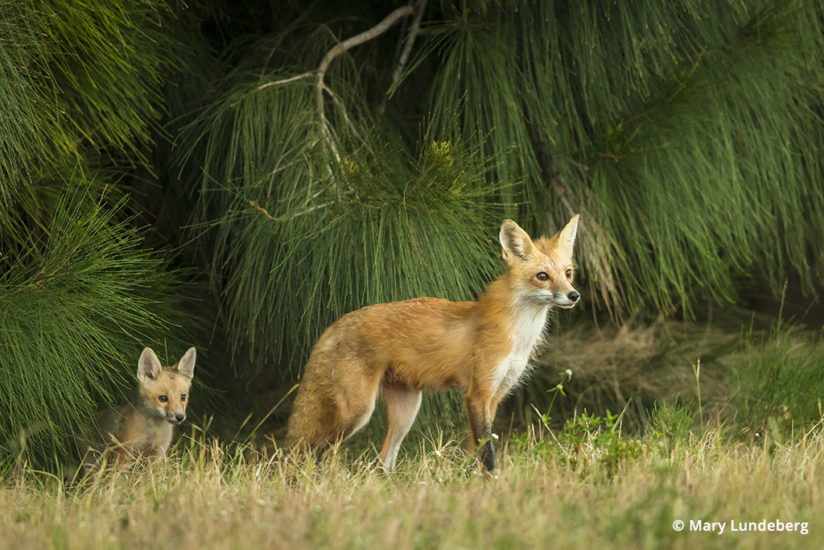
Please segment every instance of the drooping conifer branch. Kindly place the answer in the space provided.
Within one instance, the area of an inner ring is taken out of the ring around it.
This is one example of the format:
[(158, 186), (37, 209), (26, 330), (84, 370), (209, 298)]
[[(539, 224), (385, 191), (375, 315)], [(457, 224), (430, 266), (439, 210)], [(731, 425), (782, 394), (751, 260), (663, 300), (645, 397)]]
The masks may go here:
[(384, 33), (402, 18), (414, 14), (416, 9), (411, 5), (407, 5), (393, 11), (375, 26), (361, 33), (347, 39), (337, 44), (327, 52), (317, 70), (316, 93), (316, 101), (321, 135), (331, 147), (336, 159), (340, 162), (340, 156), (330, 134), (324, 110), (324, 92), (327, 88), (324, 82), (325, 75), (332, 61), (338, 56), (347, 50), (374, 39)]
[(404, 40), (404, 45), (393, 72), (392, 77), (391, 89), (397, 83), (405, 67), (416, 39), (420, 31), (420, 23), (427, 4), (427, 0), (419, 0), (415, 15), (411, 24), (407, 35)]

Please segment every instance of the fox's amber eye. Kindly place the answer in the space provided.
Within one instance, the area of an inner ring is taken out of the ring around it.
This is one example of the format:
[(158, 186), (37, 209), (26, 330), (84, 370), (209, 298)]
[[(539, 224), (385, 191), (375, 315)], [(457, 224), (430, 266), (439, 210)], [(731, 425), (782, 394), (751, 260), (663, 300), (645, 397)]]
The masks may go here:
[(181, 402), (185, 402), (186, 398), (186, 394), (181, 394)]
[(162, 402), (166, 402), (168, 401), (168, 397), (165, 395), (160, 395), (158, 399)]
[(549, 279), (549, 275), (545, 272), (544, 273), (543, 271), (536, 274), (536, 277), (538, 280), (545, 281)]
[(573, 274), (573, 272), (571, 268), (568, 268), (565, 273), (566, 277), (571, 279)]

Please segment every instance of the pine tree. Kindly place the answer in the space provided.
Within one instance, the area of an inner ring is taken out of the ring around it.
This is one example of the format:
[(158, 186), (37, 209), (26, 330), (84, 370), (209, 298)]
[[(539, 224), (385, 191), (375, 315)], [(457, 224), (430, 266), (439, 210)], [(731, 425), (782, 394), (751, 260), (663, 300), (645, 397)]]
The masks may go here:
[[(133, 167), (146, 164), (145, 148), (157, 132), (161, 108), (159, 81), (164, 65), (163, 46), (171, 42), (160, 23), (167, 11), (162, 2), (136, 0), (85, 4), (58, 1), (4, 2), (0, 6), (0, 70), (4, 76), (0, 92), (0, 238), (0, 457), (39, 462), (71, 454), (74, 429), (131, 387), (135, 362), (142, 346), (163, 344), (161, 338), (184, 317), (174, 302), (180, 275), (166, 269), (169, 259), (151, 249), (135, 223), (126, 188), (120, 183)], [(178, 345), (174, 337), (167, 344)]]
[[(128, 0), (79, 3), (62, 0), (0, 3), (0, 113), (0, 407), (0, 455), (44, 461), (67, 453), (73, 428), (100, 405), (123, 397), (139, 347), (168, 337), (169, 356), (183, 350), (179, 323), (203, 332), (204, 340), (184, 342), (226, 357), (223, 368), (247, 386), (257, 379), (294, 379), (320, 331), (341, 314), (367, 304), (424, 295), (466, 300), (478, 294), (501, 266), (495, 236), (502, 217), (513, 217), (534, 233), (552, 233), (577, 211), (583, 214), (577, 253), (589, 308), (616, 318), (637, 311), (692, 314), (708, 299), (721, 303), (743, 300), (751, 292), (777, 292), (791, 271), (813, 293), (823, 266), (824, 190), (820, 160), (824, 133), (824, 8), (817, 2), (790, 0), (649, 2), (494, 0), (396, 3), (262, 2)], [(181, 267), (192, 267), (208, 290), (191, 299), (180, 293)]]
[[(823, 250), (815, 233), (824, 221), (819, 153), (822, 142), (822, 8), (816, 3), (773, 1), (740, 3), (554, 2), (501, 0), (432, 5), (419, 1), (397, 18), (398, 10), (328, 27), (310, 22), (330, 5), (300, 15), (300, 25), (284, 22), (238, 52), (239, 60), (222, 81), (226, 87), (180, 137), (192, 171), (201, 168), (198, 222), (215, 225), (214, 280), (225, 299), (234, 354), (261, 368), (299, 366), (319, 331), (343, 312), (371, 303), (423, 294), (459, 299), (477, 294), (495, 270), (496, 246), (488, 244), (502, 215), (514, 216), (537, 233), (553, 232), (576, 211), (584, 214), (578, 254), (592, 306), (618, 316), (640, 310), (691, 315), (695, 304), (709, 298), (725, 304), (742, 298), (742, 280), (753, 277), (778, 290), (790, 269), (798, 273), (808, 292), (821, 269)], [(401, 64), (404, 43), (413, 43), (412, 56)]]

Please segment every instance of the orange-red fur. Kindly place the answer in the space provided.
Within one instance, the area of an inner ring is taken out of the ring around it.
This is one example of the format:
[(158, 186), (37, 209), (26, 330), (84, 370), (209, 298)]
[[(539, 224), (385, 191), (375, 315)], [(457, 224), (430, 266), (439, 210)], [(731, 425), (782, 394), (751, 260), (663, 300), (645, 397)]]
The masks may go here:
[(86, 449), (84, 461), (84, 474), (94, 472), (110, 455), (118, 466), (126, 465), (139, 456), (148, 457), (164, 457), (172, 440), (174, 427), (184, 421), (196, 356), (195, 348), (190, 348), (177, 364), (170, 368), (163, 368), (151, 348), (145, 348), (140, 356), (137, 373), (139, 384), (137, 399), (115, 410), (104, 410), (96, 415), (94, 427), (81, 434), (81, 442)]
[[(387, 406), (388, 432), (379, 457), (385, 470), (393, 469), (398, 448), (417, 414), (422, 390), (462, 389), (473, 436), (471, 445), (490, 438), (492, 421), (499, 402), (520, 380), (543, 331), (547, 312), (550, 306), (572, 307), (579, 298), (571, 284), (572, 250), (578, 219), (576, 215), (563, 230), (551, 238), (532, 239), (510, 219), (502, 224), (500, 238), (509, 270), (494, 281), (477, 301), (454, 302), (437, 298), (420, 298), (365, 307), (344, 316), (327, 328), (312, 350), (289, 421), (286, 445), (321, 450), (350, 436), (368, 422), (380, 392)], [(491, 440), (482, 449), (482, 462), (490, 470), (495, 466)]]

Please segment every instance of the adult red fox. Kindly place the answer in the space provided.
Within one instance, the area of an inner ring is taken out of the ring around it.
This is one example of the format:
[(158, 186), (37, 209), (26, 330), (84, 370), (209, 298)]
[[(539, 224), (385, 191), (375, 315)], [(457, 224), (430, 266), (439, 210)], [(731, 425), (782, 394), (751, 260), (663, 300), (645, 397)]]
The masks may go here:
[(472, 434), (470, 451), (483, 440), (480, 458), (490, 472), (495, 462), (490, 430), (499, 402), (519, 383), (543, 334), (549, 307), (571, 308), (579, 301), (580, 295), (572, 286), (574, 271), (572, 256), (579, 216), (575, 215), (557, 235), (532, 240), (512, 219), (503, 221), (499, 236), (508, 271), (496, 279), (476, 301), (454, 302), (438, 298), (421, 298), (369, 306), (347, 314), (328, 327), (313, 348), (290, 416), (285, 446), (323, 451), (338, 441), (350, 437), (368, 422), (380, 394), (387, 406), (388, 430), (379, 456), (386, 471), (393, 470), (400, 445), (412, 425), (420, 405), (422, 390), (460, 389), (465, 392), (465, 402)]
[(153, 349), (146, 347), (138, 360), (137, 376), (139, 384), (138, 396), (134, 401), (115, 410), (104, 410), (96, 415), (95, 425), (80, 435), (81, 448), (85, 447), (84, 476), (98, 469), (107, 451), (111, 452), (115, 463), (121, 466), (128, 464), (137, 456), (152, 457), (165, 457), (172, 438), (174, 428), (185, 420), (191, 382), (196, 360), (196, 348), (190, 348), (176, 365), (170, 369), (163, 368)]

